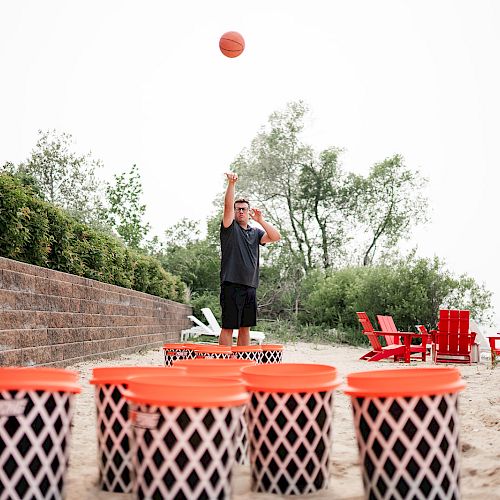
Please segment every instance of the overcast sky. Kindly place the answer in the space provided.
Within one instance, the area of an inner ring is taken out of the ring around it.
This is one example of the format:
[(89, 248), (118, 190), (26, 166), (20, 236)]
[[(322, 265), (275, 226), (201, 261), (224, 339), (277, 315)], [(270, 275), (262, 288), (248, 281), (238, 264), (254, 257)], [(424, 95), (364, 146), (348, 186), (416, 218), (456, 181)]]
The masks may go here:
[[(223, 187), (223, 173), (275, 110), (283, 108), (289, 101), (303, 99), (311, 108), (304, 139), (318, 150), (332, 146), (344, 148), (343, 168), (365, 174), (373, 164), (399, 152), (410, 168), (420, 170), (428, 179), (432, 222), (412, 235), (411, 244), (418, 244), (420, 255), (444, 257), (451, 272), (469, 274), (492, 290), (498, 318), (500, 310), (500, 273), (498, 262), (500, 72), (500, 2), (492, 1), (275, 0), (229, 1), (35, 1), (0, 3), (0, 164), (25, 160), (36, 141), (38, 128), (72, 133), (77, 151), (91, 153), (105, 163), (104, 181), (137, 163), (142, 177), (148, 219), (157, 235), (183, 217), (203, 220), (212, 210), (212, 200)], [(245, 37), (246, 49), (241, 56), (232, 60), (221, 55), (217, 44), (222, 32), (236, 30)]]

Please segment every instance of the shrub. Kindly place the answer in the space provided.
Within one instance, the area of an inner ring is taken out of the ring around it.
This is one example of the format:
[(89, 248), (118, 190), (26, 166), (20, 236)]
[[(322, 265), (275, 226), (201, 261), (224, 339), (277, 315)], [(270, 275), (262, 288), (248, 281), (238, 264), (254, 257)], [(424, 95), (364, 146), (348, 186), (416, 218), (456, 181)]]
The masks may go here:
[(22, 180), (3, 172), (0, 176), (0, 255), (8, 258), (81, 276), (116, 285), (141, 291), (161, 297), (181, 302), (187, 302), (186, 287), (179, 278), (166, 271), (156, 259), (130, 250), (119, 240), (113, 236), (78, 221), (57, 207), (40, 199), (29, 186), (23, 184)]
[(326, 325), (345, 330), (360, 329), (355, 312), (365, 310), (374, 321), (377, 314), (391, 315), (401, 331), (415, 330), (415, 324), (423, 324), (429, 327), (435, 327), (439, 309), (443, 307), (469, 309), (473, 317), (480, 321), (488, 321), (491, 308), (491, 293), (487, 291), (468, 276), (455, 277), (443, 268), (442, 264), (437, 258), (429, 259), (412, 257), (408, 260), (400, 260), (391, 265), (384, 265), (369, 267), (353, 267), (332, 271), (327, 274), (317, 274), (314, 278), (303, 282), (309, 293), (303, 293), (302, 311), (298, 318), (302, 324)]

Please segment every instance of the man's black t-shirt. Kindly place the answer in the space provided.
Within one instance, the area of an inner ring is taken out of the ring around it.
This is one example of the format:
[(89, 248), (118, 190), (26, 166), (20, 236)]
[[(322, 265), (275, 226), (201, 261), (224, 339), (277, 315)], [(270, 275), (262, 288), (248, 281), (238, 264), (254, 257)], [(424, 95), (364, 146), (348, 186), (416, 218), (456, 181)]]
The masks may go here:
[(249, 286), (257, 288), (259, 281), (259, 245), (265, 232), (261, 229), (249, 226), (244, 230), (234, 219), (229, 227), (226, 229), (221, 221), (220, 233), (221, 251), (222, 255), (221, 264), (221, 283), (225, 281)]

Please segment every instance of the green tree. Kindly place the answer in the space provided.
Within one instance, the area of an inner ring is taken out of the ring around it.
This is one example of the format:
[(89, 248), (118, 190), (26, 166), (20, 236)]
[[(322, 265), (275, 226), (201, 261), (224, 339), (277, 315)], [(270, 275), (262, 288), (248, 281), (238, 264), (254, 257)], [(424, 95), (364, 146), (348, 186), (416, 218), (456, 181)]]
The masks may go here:
[(299, 178), (302, 166), (310, 164), (313, 160), (312, 149), (300, 142), (299, 135), (303, 128), (303, 119), (308, 108), (301, 102), (289, 104), (283, 112), (276, 111), (270, 116), (268, 127), (259, 132), (252, 142), (250, 147), (242, 152), (234, 162), (233, 168), (240, 176), (237, 187), (240, 192), (248, 193), (252, 203), (264, 209), (266, 218), (272, 222), (280, 231), (286, 251), (299, 261), (304, 270), (309, 269), (312, 264), (310, 215), (305, 205), (298, 195), (300, 189)]
[(146, 209), (146, 205), (142, 204), (140, 200), (143, 192), (140, 175), (137, 166), (134, 164), (129, 172), (125, 172), (119, 175), (114, 175), (114, 183), (106, 185), (106, 196), (109, 206), (107, 215), (109, 224), (114, 228), (123, 240), (130, 246), (134, 248), (139, 248), (144, 238), (150, 230), (150, 224), (142, 222)]
[(427, 221), (427, 210), (428, 202), (422, 191), (427, 181), (416, 171), (412, 171), (404, 165), (403, 159), (399, 154), (374, 165), (366, 179), (359, 180), (365, 186), (358, 191), (358, 208), (357, 217), (362, 226), (364, 238), (362, 262), (366, 266), (372, 263), (377, 247), (392, 248), (396, 246), (399, 241), (407, 236), (413, 226)]
[[(163, 267), (181, 278), (183, 282), (187, 284), (193, 298), (203, 294), (218, 294), (219, 288), (220, 257), (218, 245), (218, 236), (216, 240), (213, 235), (208, 234), (202, 239), (196, 223), (187, 219), (183, 219), (165, 231), (166, 240), (163, 245), (162, 252), (158, 257)], [(214, 218), (207, 222), (208, 233), (215, 230)]]
[(351, 239), (347, 223), (354, 217), (359, 184), (355, 176), (346, 174), (342, 171), (339, 161), (339, 156), (342, 151), (337, 148), (331, 148), (321, 152), (316, 160), (302, 166), (299, 179), (299, 189), (297, 195), (306, 215), (302, 220), (309, 220), (308, 228), (303, 228), (304, 233), (309, 229), (311, 236), (306, 239), (308, 268), (312, 268), (315, 262), (321, 262), (323, 268), (327, 269), (344, 255), (344, 247), (346, 242)]
[(73, 216), (86, 223), (99, 224), (102, 220), (101, 186), (96, 176), (96, 171), (102, 167), (102, 163), (92, 157), (91, 153), (80, 155), (73, 151), (73, 139), (71, 134), (65, 133), (58, 134), (54, 129), (47, 131), (39, 131), (39, 136), (35, 146), (26, 162), (20, 164), (14, 172), (22, 179), (25, 185), (35, 184), (36, 188), (45, 200), (55, 204), (64, 209)]
[(420, 174), (405, 167), (401, 156), (397, 155), (373, 166), (367, 178), (343, 171), (340, 161), (341, 149), (332, 147), (317, 153), (300, 139), (304, 126), (304, 118), (308, 110), (302, 102), (292, 102), (282, 111), (276, 111), (270, 116), (268, 124), (257, 135), (249, 147), (238, 156), (233, 165), (234, 170), (240, 175), (237, 188), (264, 209), (267, 218), (280, 230), (283, 240), (277, 247), (290, 256), (307, 273), (317, 267), (325, 269), (350, 263), (363, 250), (361, 258), (365, 265), (372, 262), (377, 248), (392, 248), (406, 235), (413, 225), (425, 221), (427, 201), (420, 190), (425, 181)]

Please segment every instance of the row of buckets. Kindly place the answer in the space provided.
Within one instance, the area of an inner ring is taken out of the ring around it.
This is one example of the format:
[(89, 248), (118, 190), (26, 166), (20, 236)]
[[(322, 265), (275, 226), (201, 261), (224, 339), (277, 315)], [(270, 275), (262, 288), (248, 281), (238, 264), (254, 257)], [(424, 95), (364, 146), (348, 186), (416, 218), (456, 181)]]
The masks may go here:
[(184, 343), (172, 343), (170, 344), (164, 344), (163, 349), (165, 366), (171, 366), (174, 362), (179, 360), (199, 358), (218, 359), (233, 359), (251, 360), (258, 364), (265, 363), (282, 363), (283, 345), (279, 344), (270, 344), (239, 346), (231, 346), (208, 344)]
[[(246, 359), (197, 357), (173, 360), (170, 367), (94, 367), (91, 383), (95, 386), (99, 476), (100, 487), (106, 491), (133, 493), (137, 499), (230, 499), (233, 465), (250, 463), (252, 491), (283, 495), (312, 493), (328, 487), (332, 435), (333, 395), (342, 383), (335, 367), (317, 364), (261, 363)], [(342, 389), (351, 398), (354, 424), (359, 449), (361, 470), (366, 498), (459, 498), (459, 455), (458, 394), (465, 386), (458, 369), (443, 367), (383, 370), (349, 373)], [(75, 396), (80, 390), (76, 372), (60, 369), (36, 368), (0, 368), (0, 499), (63, 498), (64, 477), (68, 461), (68, 445)]]

